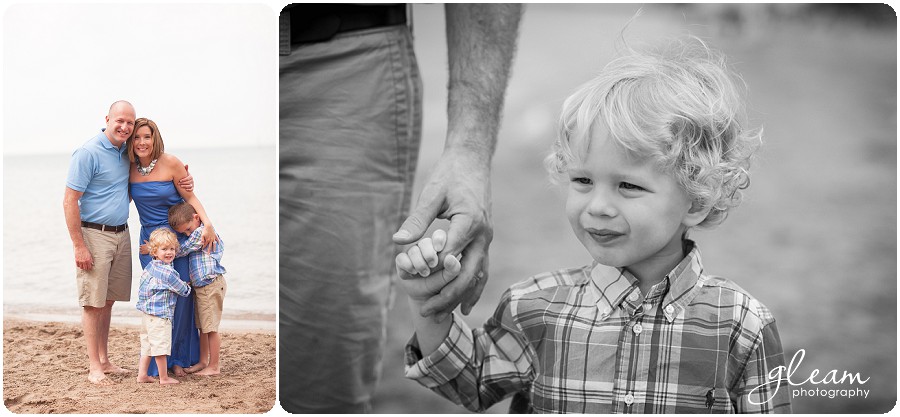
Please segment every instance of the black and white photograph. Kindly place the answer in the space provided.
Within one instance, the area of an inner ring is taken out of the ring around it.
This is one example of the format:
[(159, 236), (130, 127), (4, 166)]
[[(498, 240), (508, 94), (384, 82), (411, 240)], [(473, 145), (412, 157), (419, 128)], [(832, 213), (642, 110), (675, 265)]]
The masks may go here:
[(8, 412), (29, 414), (264, 413), (277, 408), (276, 391), (276, 170), (277, 102), (275, 13), (267, 5), (241, 4), (20, 3), (3, 7), (3, 402)]
[(279, 15), (279, 404), (289, 413), (667, 413), (708, 412), (885, 413), (897, 402), (896, 163), (897, 15), (889, 5), (867, 4), (416, 4), (290, 4)]

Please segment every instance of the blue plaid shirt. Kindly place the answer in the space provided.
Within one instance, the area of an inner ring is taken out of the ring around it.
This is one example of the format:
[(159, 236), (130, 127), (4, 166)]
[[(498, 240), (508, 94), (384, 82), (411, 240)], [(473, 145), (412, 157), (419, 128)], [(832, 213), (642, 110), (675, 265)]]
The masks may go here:
[(471, 329), (455, 315), (449, 335), (436, 351), (423, 358), (414, 335), (406, 350), (406, 376), (471, 411), (482, 411), (504, 398), (515, 395), (510, 412), (571, 413), (790, 413), (790, 389), (769, 379), (770, 371), (785, 364), (780, 339), (772, 313), (760, 302), (729, 280), (706, 274), (695, 246), (681, 263), (645, 295), (641, 293), (637, 280), (625, 270), (597, 264), (538, 275), (507, 289), (494, 315), (482, 329)]
[(224, 252), (224, 244), (220, 237), (216, 233), (217, 243), (215, 251), (209, 253), (202, 249), (202, 244), (201, 235), (204, 225), (201, 225), (195, 229), (181, 246), (177, 256), (189, 256), (189, 266), (190, 279), (194, 287), (203, 287), (208, 285), (213, 282), (217, 275), (226, 273), (225, 268), (221, 264), (221, 258)]
[(184, 297), (190, 294), (190, 287), (180, 279), (178, 273), (171, 264), (167, 264), (155, 258), (147, 266), (142, 273), (136, 308), (147, 314), (171, 320), (173, 319), (176, 301), (176, 295)]

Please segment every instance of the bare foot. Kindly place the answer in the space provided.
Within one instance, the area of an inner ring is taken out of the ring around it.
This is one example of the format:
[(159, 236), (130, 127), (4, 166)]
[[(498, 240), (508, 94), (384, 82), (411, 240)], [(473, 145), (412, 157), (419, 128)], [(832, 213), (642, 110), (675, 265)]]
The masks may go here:
[(158, 379), (148, 376), (144, 375), (146, 376), (138, 376), (137, 378), (137, 382), (140, 383), (150, 383), (158, 381), (156, 380)]
[(187, 376), (184, 369), (180, 366), (176, 365), (172, 367), (173, 372), (176, 377), (183, 377)]
[(208, 376), (217, 375), (221, 373), (218, 369), (214, 369), (211, 367), (207, 367), (196, 373), (196, 375)]
[(100, 372), (90, 372), (88, 376), (88, 380), (93, 384), (100, 385), (112, 385), (114, 382), (110, 379), (106, 377), (104, 373)]
[(117, 366), (112, 364), (113, 363), (106, 362), (108, 363), (103, 364), (103, 372), (106, 374), (120, 374), (129, 373), (132, 372), (128, 370)]
[(194, 373), (204, 369), (207, 365), (201, 362), (199, 362), (189, 367), (184, 369), (185, 372), (191, 374), (189, 373)]
[(162, 385), (175, 384), (181, 383), (177, 379), (169, 378), (165, 380), (160, 379), (159, 383)]

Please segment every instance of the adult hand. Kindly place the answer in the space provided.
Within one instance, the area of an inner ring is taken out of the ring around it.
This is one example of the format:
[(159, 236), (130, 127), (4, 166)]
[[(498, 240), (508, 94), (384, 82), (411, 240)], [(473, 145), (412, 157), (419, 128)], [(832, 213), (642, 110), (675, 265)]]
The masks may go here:
[(216, 234), (214, 228), (211, 224), (205, 224), (203, 229), (201, 232), (201, 244), (202, 248), (206, 250), (208, 254), (215, 251), (217, 246), (217, 239)]
[(435, 218), (450, 219), (447, 242), (440, 256), (439, 266), (443, 265), (446, 255), (462, 255), (461, 272), (438, 293), (424, 303), (420, 312), (424, 316), (437, 315), (439, 320), (448, 315), (462, 302), (462, 312), (467, 315), (480, 297), (488, 277), (488, 249), (493, 236), (490, 214), (491, 204), (489, 157), (474, 150), (463, 148), (452, 148), (445, 151), (420, 196), (417, 206), (393, 237), (396, 244), (409, 244), (421, 238)]
[[(188, 192), (192, 192), (194, 188), (194, 183), (193, 178), (189, 172), (187, 174), (187, 176), (183, 178), (178, 181), (178, 185)], [(187, 172), (188, 169), (188, 165), (185, 163), (184, 167)]]
[(93, 260), (92, 255), (86, 246), (76, 246), (74, 250), (76, 266), (81, 269), (87, 271), (92, 270), (93, 266)]
[(432, 238), (423, 238), (403, 252), (397, 255), (395, 262), (398, 274), (401, 279), (401, 284), (411, 301), (419, 307), (441, 291), (447, 284), (455, 279), (460, 270), (460, 264), (457, 258), (451, 255), (439, 259), (439, 253), (444, 249), (447, 238), (446, 232), (439, 229), (434, 232)]

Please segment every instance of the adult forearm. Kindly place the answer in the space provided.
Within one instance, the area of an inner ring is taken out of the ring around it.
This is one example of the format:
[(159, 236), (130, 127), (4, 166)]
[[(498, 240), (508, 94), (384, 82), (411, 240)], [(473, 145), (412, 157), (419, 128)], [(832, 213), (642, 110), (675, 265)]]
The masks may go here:
[(81, 228), (81, 224), (80, 209), (78, 203), (78, 196), (75, 191), (67, 188), (64, 198), (63, 206), (66, 224), (74, 247), (84, 247), (85, 245)]
[(212, 222), (209, 218), (204, 208), (195, 194), (191, 193), (186, 200), (195, 210), (203, 223), (207, 227), (212, 227)]
[(521, 4), (449, 4), (444, 7), (446, 12), (449, 68), (448, 113), (448, 135), (445, 148), (461, 148), (473, 150), (482, 157), (482, 162), (488, 165), (495, 148), (497, 132), (499, 128), (504, 96), (515, 50), (522, 9)]

